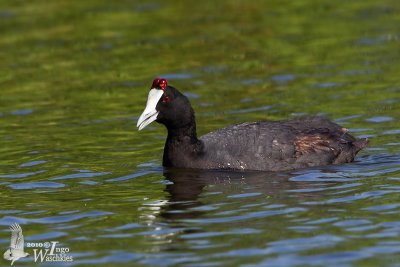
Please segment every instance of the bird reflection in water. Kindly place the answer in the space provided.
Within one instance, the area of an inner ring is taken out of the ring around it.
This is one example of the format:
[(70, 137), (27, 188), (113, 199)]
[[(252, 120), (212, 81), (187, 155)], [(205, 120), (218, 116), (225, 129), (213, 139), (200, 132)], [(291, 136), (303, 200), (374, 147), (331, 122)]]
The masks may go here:
[(155, 202), (147, 203), (147, 215), (151, 211), (151, 218), (146, 215), (147, 225), (155, 228), (147, 234), (154, 246), (153, 249), (160, 251), (166, 249), (178, 239), (185, 242), (187, 235), (202, 235), (208, 232), (206, 225), (217, 223), (227, 225), (227, 229), (235, 226), (243, 229), (243, 222), (257, 220), (268, 222), (272, 216), (283, 216), (283, 224), (287, 218), (319, 206), (307, 205), (313, 201), (319, 201), (330, 198), (327, 190), (351, 178), (344, 179), (335, 167), (325, 167), (316, 169), (299, 170), (294, 172), (263, 172), (255, 171), (237, 172), (220, 170), (168, 169), (164, 170), (166, 199)]
[[(197, 170), (181, 169), (169, 169), (164, 172), (164, 177), (171, 182), (167, 184), (165, 189), (169, 194), (168, 201), (162, 208), (159, 215), (168, 220), (194, 219), (209, 211), (205, 206), (210, 206), (209, 199), (206, 204), (204, 202), (208, 195), (221, 195), (218, 199), (222, 198), (224, 203), (212, 203), (216, 205), (223, 204), (230, 200), (230, 196), (242, 193), (253, 195), (260, 195), (265, 203), (252, 203), (255, 204), (271, 204), (271, 202), (280, 203), (279, 198), (286, 204), (291, 201), (294, 206), (303, 200), (315, 198), (319, 198), (318, 188), (328, 185), (332, 185), (332, 181), (325, 184), (311, 182), (297, 181), (291, 181), (292, 177), (296, 176), (298, 172), (294, 174), (287, 172), (278, 173), (276, 172), (261, 172), (257, 171), (247, 172), (237, 172), (217, 170), (215, 171)], [(318, 172), (326, 172), (330, 173), (333, 170), (318, 170)], [(250, 201), (243, 198), (244, 203)], [(297, 193), (291, 193), (287, 191), (293, 191)]]

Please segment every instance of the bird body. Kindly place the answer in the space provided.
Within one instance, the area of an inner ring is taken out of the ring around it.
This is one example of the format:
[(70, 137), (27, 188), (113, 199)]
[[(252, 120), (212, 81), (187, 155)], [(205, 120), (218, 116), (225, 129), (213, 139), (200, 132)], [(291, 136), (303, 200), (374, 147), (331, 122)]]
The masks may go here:
[(143, 128), (154, 120), (165, 125), (168, 130), (168, 134), (164, 150), (163, 165), (167, 167), (210, 169), (256, 170), (271, 171), (277, 171), (333, 164), (352, 162), (357, 152), (367, 145), (367, 139), (357, 139), (350, 135), (346, 129), (333, 122), (321, 117), (304, 117), (281, 121), (270, 121), (248, 122), (232, 125), (209, 133), (197, 139), (195, 116), (189, 101), (186, 97), (173, 87), (168, 86), (165, 79), (155, 79), (149, 97), (157, 94), (157, 98), (151, 98), (151, 108), (147, 107), (139, 119), (138, 124), (139, 129)]

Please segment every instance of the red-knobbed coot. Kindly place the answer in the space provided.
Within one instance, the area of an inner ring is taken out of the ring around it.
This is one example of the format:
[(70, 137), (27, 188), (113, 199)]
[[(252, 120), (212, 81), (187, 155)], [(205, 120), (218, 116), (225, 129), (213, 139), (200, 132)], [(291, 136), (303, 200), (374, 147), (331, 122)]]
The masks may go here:
[(215, 131), (198, 138), (196, 131), (195, 115), (188, 98), (173, 87), (168, 85), (166, 79), (158, 78), (154, 80), (148, 96), (146, 107), (139, 119), (137, 125), (140, 131), (154, 120), (166, 126), (168, 133), (165, 145), (163, 159), (163, 166), (170, 167), (205, 169), (229, 169), (275, 171), (351, 162), (359, 150), (365, 147), (368, 143), (367, 139), (357, 139), (347, 133), (346, 129), (322, 117), (304, 117), (281, 121), (270, 121), (248, 122), (232, 125)]

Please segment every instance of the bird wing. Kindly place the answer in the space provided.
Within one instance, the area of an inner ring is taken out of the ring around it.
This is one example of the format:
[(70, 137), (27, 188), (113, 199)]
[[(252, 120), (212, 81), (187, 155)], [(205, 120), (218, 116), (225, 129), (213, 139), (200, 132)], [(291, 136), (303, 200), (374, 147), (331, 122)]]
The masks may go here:
[(23, 236), (21, 227), (16, 223), (15, 223), (10, 226), (11, 234), (10, 248), (16, 249), (23, 250), (24, 246), (24, 238)]
[[(342, 150), (348, 151), (355, 138), (346, 133), (347, 130), (332, 122), (326, 119), (318, 117), (308, 117), (304, 118), (298, 118), (285, 121), (272, 121), (250, 122), (233, 125), (212, 132), (200, 137), (208, 151), (214, 152), (209, 158), (214, 162), (218, 163), (217, 168), (247, 169), (260, 170), (281, 170), (330, 164), (334, 162), (342, 152)], [(349, 151), (346, 155), (352, 155)]]

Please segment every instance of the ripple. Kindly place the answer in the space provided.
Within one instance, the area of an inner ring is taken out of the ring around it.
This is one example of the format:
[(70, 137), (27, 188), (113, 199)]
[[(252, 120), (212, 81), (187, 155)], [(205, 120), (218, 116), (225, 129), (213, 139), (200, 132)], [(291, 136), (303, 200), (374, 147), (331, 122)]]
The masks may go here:
[(338, 220), (338, 218), (336, 217), (332, 217), (334, 218), (326, 218), (314, 220), (306, 222), (306, 224), (323, 224), (333, 222)]
[(279, 74), (271, 77), (271, 80), (278, 83), (283, 84), (287, 83), (296, 79), (296, 75), (292, 74)]
[(271, 253), (290, 253), (319, 248), (327, 247), (331, 247), (339, 243), (344, 241), (344, 238), (332, 235), (318, 235), (313, 237), (305, 238), (298, 238), (282, 240), (271, 242), (268, 245), (268, 250)]
[(157, 173), (160, 171), (147, 170), (145, 171), (139, 171), (132, 174), (126, 175), (120, 177), (108, 179), (107, 178), (106, 182), (118, 182), (125, 181), (133, 179), (147, 175), (153, 173)]
[(91, 178), (93, 177), (104, 176), (112, 173), (110, 172), (92, 172), (82, 171), (80, 172), (75, 174), (71, 174), (57, 177), (51, 178), (48, 180), (61, 180), (68, 179), (85, 178)]
[(343, 220), (345, 221), (340, 221), (333, 224), (335, 226), (344, 227), (357, 226), (366, 224), (370, 224), (371, 222), (367, 220)]
[(369, 231), (375, 229), (379, 227), (378, 225), (362, 225), (360, 226), (347, 228), (344, 230), (351, 232), (358, 232)]
[(218, 253), (213, 256), (213, 257), (217, 258), (226, 257), (252, 257), (262, 255), (266, 255), (271, 253), (267, 250), (269, 249), (262, 249), (255, 247), (251, 247), (253, 248), (239, 249), (234, 249), (230, 251), (222, 253)]
[(377, 123), (381, 123), (393, 121), (393, 118), (389, 116), (376, 116), (372, 117), (365, 119), (365, 121), (370, 122)]
[(396, 203), (397, 204), (389, 204), (373, 206), (367, 207), (362, 209), (362, 210), (375, 211), (379, 211), (377, 212), (383, 211), (395, 209), (400, 208), (400, 204)]
[(13, 174), (0, 175), (0, 178), (24, 178), (38, 174), (40, 174), (46, 172), (46, 170), (39, 170), (41, 171), (29, 172), (27, 173)]
[(138, 262), (147, 266), (176, 266), (176, 265), (181, 263), (185, 263), (185, 266), (188, 266), (188, 263), (192, 262), (196, 264), (193, 266), (201, 266), (198, 264), (202, 262), (204, 258), (200, 256), (195, 256), (195, 254), (193, 253), (188, 253), (176, 252), (173, 254), (159, 252), (161, 253), (153, 254), (152, 253), (152, 257), (148, 256), (143, 259)]
[(318, 83), (313, 86), (317, 88), (322, 88), (322, 89), (338, 87), (345, 85), (345, 83), (339, 82), (325, 82), (321, 83)]
[(29, 115), (34, 112), (33, 111), (32, 109), (22, 109), (20, 110), (16, 110), (11, 112), (12, 115), (21, 116)]
[(25, 183), (11, 184), (7, 186), (13, 189), (20, 190), (27, 189), (46, 188), (60, 188), (65, 187), (65, 185), (61, 183), (51, 182), (27, 182)]
[(83, 181), (80, 181), (79, 184), (88, 185), (95, 185), (99, 184), (99, 182), (87, 180)]
[(127, 223), (129, 224), (122, 225), (117, 227), (106, 229), (106, 231), (112, 231), (110, 232), (118, 231), (129, 230), (138, 228), (143, 227), (142, 225), (135, 223)]
[(99, 238), (118, 238), (116, 239), (125, 238), (130, 238), (134, 236), (133, 234), (104, 234), (102, 235), (98, 235)]
[(348, 116), (337, 118), (334, 120), (339, 123), (340, 121), (340, 123), (350, 120), (355, 119), (361, 117), (361, 115), (350, 115), (352, 116)]
[(29, 241), (43, 241), (53, 239), (51, 240), (56, 240), (61, 237), (67, 236), (68, 234), (64, 232), (46, 232), (46, 233), (34, 235), (29, 235)]
[(380, 45), (386, 42), (390, 41), (397, 40), (397, 36), (393, 35), (383, 35), (381, 36), (367, 37), (363, 37), (358, 40), (357, 43), (361, 45), (365, 45), (369, 46), (374, 45)]
[(400, 134), (400, 129), (395, 129), (393, 130), (388, 130), (381, 133), (384, 135), (396, 135)]
[(226, 197), (229, 198), (246, 198), (250, 197), (257, 196), (261, 195), (263, 193), (258, 192), (254, 192), (252, 193), (247, 193), (232, 195)]
[(70, 222), (78, 220), (85, 218), (96, 217), (101, 217), (110, 215), (114, 214), (112, 212), (96, 211), (89, 211), (91, 212), (78, 213), (70, 215), (66, 215), (54, 216), (44, 217), (33, 219), (24, 218), (9, 216), (4, 216), (4, 217), (0, 219), (0, 225), (6, 225), (6, 226), (10, 225), (15, 222), (21, 224), (31, 224), (35, 223), (44, 224), (53, 224)]
[(293, 207), (295, 208), (288, 208), (280, 210), (270, 210), (264, 211), (250, 212), (246, 214), (242, 215), (234, 216), (230, 216), (218, 218), (212, 218), (199, 220), (193, 219), (185, 220), (186, 222), (193, 223), (209, 224), (216, 223), (223, 223), (241, 221), (251, 220), (254, 219), (263, 218), (276, 215), (281, 215), (300, 212), (304, 212), (308, 210), (307, 209), (298, 207)]
[(396, 190), (378, 190), (374, 191), (370, 191), (343, 197), (339, 198), (334, 198), (324, 201), (309, 201), (303, 202), (303, 204), (308, 205), (321, 205), (325, 204), (342, 203), (349, 203), (361, 200), (368, 199), (372, 199), (379, 198), (387, 194), (398, 193), (398, 191)]
[(32, 161), (25, 163), (19, 165), (18, 167), (30, 167), (46, 163), (48, 161), (42, 160), (38, 160), (36, 161)]
[(79, 265), (94, 265), (105, 264), (114, 263), (112, 264), (119, 263), (123, 263), (128, 262), (142, 258), (143, 257), (139, 254), (120, 251), (111, 251), (109, 256), (97, 257), (94, 259), (80, 259), (75, 262)]
[(349, 182), (354, 181), (359, 179), (355, 178), (350, 178), (347, 173), (337, 172), (328, 173), (317, 170), (308, 170), (303, 172), (299, 172), (299, 174), (294, 176), (290, 178), (291, 181), (314, 182), (322, 182), (320, 181), (329, 182)]

